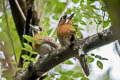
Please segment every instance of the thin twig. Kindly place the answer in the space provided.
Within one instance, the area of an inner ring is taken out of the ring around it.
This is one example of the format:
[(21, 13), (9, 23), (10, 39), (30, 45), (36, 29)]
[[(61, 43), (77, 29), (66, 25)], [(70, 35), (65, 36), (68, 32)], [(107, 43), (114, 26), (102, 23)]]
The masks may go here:
[(8, 19), (6, 11), (5, 0), (3, 2), (3, 12), (5, 16), (6, 25), (7, 29), (8, 36), (11, 42), (12, 47), (13, 51), (14, 56), (15, 54), (15, 60), (17, 65), (17, 61), (16, 57), (14, 44), (11, 36), (9, 26)]
[(19, 4), (17, 0), (15, 0), (16, 6), (17, 4), (18, 10), (19, 10), (24, 21), (25, 23), (26, 19), (26, 18)]
[(43, 11), (40, 15), (41, 16), (40, 19), (42, 21), (44, 17), (47, 5), (48, 5), (48, 0), (46, 0), (46, 3), (45, 3)]

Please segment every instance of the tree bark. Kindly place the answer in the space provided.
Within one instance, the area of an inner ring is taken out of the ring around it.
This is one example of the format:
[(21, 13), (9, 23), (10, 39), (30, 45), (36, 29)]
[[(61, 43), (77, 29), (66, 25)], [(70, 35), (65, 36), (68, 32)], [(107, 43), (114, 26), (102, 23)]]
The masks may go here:
[(43, 74), (51, 69), (57, 65), (70, 58), (74, 57), (78, 55), (78, 49), (81, 47), (85, 53), (86, 53), (91, 50), (92, 50), (101, 46), (103, 46), (110, 43), (114, 41), (114, 39), (111, 32), (112, 31), (106, 30), (105, 31), (98, 33), (84, 39), (78, 39), (74, 41), (76, 43), (73, 43), (74, 47), (76, 47), (76, 49), (74, 50), (70, 48), (64, 48), (62, 47), (56, 50), (53, 50), (49, 56), (45, 58), (39, 60), (35, 63), (31, 63), (27, 69), (27, 70), (24, 71), (20, 74), (22, 75), (16, 75), (20, 77), (20, 80), (35, 80)]

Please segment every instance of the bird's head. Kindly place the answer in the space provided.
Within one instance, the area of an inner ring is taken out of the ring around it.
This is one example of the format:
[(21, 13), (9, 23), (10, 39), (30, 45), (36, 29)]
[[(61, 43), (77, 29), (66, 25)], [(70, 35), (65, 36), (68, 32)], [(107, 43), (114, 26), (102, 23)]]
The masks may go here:
[(35, 33), (39, 33), (43, 31), (42, 28), (41, 28), (38, 26), (34, 26), (30, 24), (30, 26), (33, 32)]
[(67, 15), (65, 15), (61, 17), (59, 22), (58, 25), (59, 26), (63, 25), (66, 21), (67, 17)]
[(67, 19), (68, 21), (67, 22), (71, 21), (72, 17), (73, 19), (74, 14), (74, 13), (70, 15)]

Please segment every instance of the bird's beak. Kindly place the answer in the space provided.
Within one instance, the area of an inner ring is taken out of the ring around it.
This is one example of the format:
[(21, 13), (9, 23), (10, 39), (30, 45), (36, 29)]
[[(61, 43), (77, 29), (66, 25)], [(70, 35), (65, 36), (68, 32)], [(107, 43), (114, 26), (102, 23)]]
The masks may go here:
[(71, 14), (68, 18), (69, 21), (73, 18), (74, 14), (75, 13)]

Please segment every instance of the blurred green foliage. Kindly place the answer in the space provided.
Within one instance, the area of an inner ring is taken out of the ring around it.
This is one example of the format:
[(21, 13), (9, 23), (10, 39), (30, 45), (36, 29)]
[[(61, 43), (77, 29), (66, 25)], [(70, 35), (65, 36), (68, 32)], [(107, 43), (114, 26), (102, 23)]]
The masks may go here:
[[(73, 25), (75, 28), (77, 32), (76, 34), (78, 38), (82, 36), (81, 31), (83, 31), (88, 28), (90, 28), (89, 24), (90, 25), (94, 25), (93, 22), (94, 22), (97, 24), (97, 29), (99, 29), (98, 27), (105, 28), (109, 26), (111, 22), (110, 18), (105, 16), (107, 15), (105, 8), (100, 4), (102, 4), (101, 0), (100, 1), (96, 0), (57, 0), (40, 0), (41, 15), (40, 18), (40, 25), (45, 31), (46, 32), (41, 32), (40, 35), (49, 36), (51, 35), (55, 40), (57, 40), (56, 31), (57, 24), (59, 19), (63, 12), (65, 12), (65, 14), (70, 14), (74, 12), (75, 14), (72, 21)], [(25, 48), (22, 48), (20, 42), (19, 37), (16, 31), (16, 30), (12, 16), (9, 6), (7, 10), (8, 21), (10, 32), (10, 34), (14, 43), (15, 49), (15, 55), (13, 54), (13, 50), (11, 44), (10, 38), (9, 38), (7, 29), (6, 24), (5, 17), (2, 10), (2, 1), (4, 0), (0, 0), (0, 15), (3, 14), (0, 17), (1, 22), (0, 23), (0, 29), (2, 29), (2, 31), (0, 33), (0, 42), (4, 41), (5, 45), (1, 50), (4, 51), (4, 55), (11, 61), (11, 65), (12, 64), (16, 62), (14, 60), (10, 60), (12, 56), (16, 56), (17, 61), (17, 63), (20, 57), (21, 52), (21, 48), (22, 49), (30, 52), (30, 55), (34, 54), (38, 54), (37, 53), (33, 51), (31, 46), (27, 43), (24, 43)], [(60, 64), (58, 66), (54, 68), (54, 74), (48, 74), (48, 77), (43, 80), (54, 80), (52, 79), (61, 80), (76, 80), (74, 79), (79, 78), (82, 80), (88, 80), (88, 79), (80, 69), (78, 66), (76, 66), (71, 70), (63, 70), (63, 69)], [(98, 55), (92, 54), (89, 56), (87, 56), (87, 60), (89, 64), (90, 63), (97, 59), (96, 65), (101, 69), (103, 68), (103, 64), (102, 64), (101, 60), (108, 60)], [(24, 67), (28, 67), (26, 66), (31, 62), (27, 62), (29, 61), (36, 62), (36, 59), (31, 57), (31, 56), (26, 55), (22, 55), (22, 58), (25, 60), (29, 60), (24, 62)], [(11, 80), (9, 75), (7, 75), (11, 72), (7, 73), (9, 71), (4, 71), (2, 76), (6, 78), (7, 80)], [(23, 36), (26, 40), (30, 42), (34, 42), (34, 41), (31, 36), (24, 35)], [(69, 60), (66, 60), (64, 64), (69, 65), (74, 65), (74, 63)], [(69, 7), (67, 6), (71, 4), (75, 4)], [(95, 3), (98, 3), (98, 5), (95, 5)], [(37, 0), (36, 0), (36, 4), (37, 2)], [(67, 9), (66, 10), (66, 11), (63, 10)], [(52, 36), (51, 34), (52, 32)], [(57, 79), (56, 77), (57, 75)]]
[[(52, 80), (56, 78), (56, 80), (76, 80), (74, 79), (79, 78), (83, 80), (87, 80), (89, 79), (85, 77), (84, 73), (80, 72), (80, 70), (79, 66), (74, 67), (74, 69), (72, 70), (65, 70), (61, 69), (62, 67), (62, 65), (58, 65), (55, 69), (53, 74), (52, 72), (52, 75), (50, 75), (46, 78), (43, 80)], [(59, 77), (59, 75), (60, 75), (60, 76)]]
[[(0, 65), (1, 66), (1, 70), (0, 71), (2, 70), (2, 75), (0, 75), (8, 80), (12, 80), (14, 73), (14, 72), (16, 69), (17, 64), (21, 53), (21, 47), (22, 49), (18, 34), (17, 33), (14, 23), (13, 18), (10, 11), (9, 7), (8, 7), (6, 12), (7, 16), (7, 18), (8, 22), (7, 23), (6, 20), (5, 15), (3, 11), (3, 6), (2, 1), (4, 0), (0, 0), (0, 51), (2, 51), (4, 56), (1, 56), (0, 61), (2, 65)], [(9, 35), (11, 35), (12, 41), (14, 42), (12, 45), (11, 40)], [(14, 45), (14, 50), (13, 48)], [(7, 24), (8, 23), (8, 26)]]
[[(2, 20), (0, 24), (0, 26), (2, 30), (2, 32), (0, 32), (0, 38), (1, 36), (0, 41), (1, 42), (2, 40), (5, 44), (6, 46), (7, 47), (3, 49), (9, 53), (8, 55), (13, 56), (13, 50), (11, 44), (10, 38), (8, 37), (11, 37), (7, 34), (9, 34), (7, 28), (7, 24), (6, 23), (4, 14), (2, 12), (3, 16), (2, 14), (1, 19)], [(15, 48), (15, 52), (17, 61), (18, 62), (21, 51), (21, 46), (18, 34), (17, 34), (15, 26), (13, 20), (12, 16), (9, 12), (7, 16), (8, 16), (8, 23), (10, 31), (10, 35), (12, 36), (12, 39), (14, 43)]]

